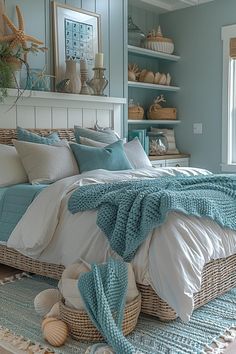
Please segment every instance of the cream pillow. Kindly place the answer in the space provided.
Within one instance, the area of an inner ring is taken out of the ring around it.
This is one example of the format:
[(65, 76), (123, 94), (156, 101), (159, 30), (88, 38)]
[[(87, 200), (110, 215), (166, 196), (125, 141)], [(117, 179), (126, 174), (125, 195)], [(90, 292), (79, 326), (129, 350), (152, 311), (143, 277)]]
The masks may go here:
[[(151, 167), (152, 165), (140, 142), (137, 137), (132, 140), (124, 144), (124, 150), (129, 161), (134, 169), (145, 168)], [(80, 137), (80, 143), (84, 145), (96, 147), (104, 147), (108, 145), (88, 138), (82, 137)]]
[(28, 178), (25, 170), (22, 164), (19, 156), (14, 146), (4, 145), (0, 144), (0, 187), (4, 187), (16, 184), (24, 183), (28, 182)]
[(33, 184), (47, 183), (51, 183), (63, 178), (78, 174), (79, 174), (78, 166), (71, 150), (68, 144), (63, 141), (57, 143), (53, 145), (49, 145), (33, 143), (21, 141), (13, 140), (14, 145), (21, 159), (23, 165), (28, 175), (29, 181)]

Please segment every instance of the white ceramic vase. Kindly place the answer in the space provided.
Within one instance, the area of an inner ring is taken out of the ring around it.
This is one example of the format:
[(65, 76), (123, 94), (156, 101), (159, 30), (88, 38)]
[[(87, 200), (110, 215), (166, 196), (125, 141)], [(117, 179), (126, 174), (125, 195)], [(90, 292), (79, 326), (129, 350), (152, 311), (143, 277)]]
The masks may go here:
[(65, 79), (69, 79), (70, 80), (67, 87), (67, 92), (70, 93), (74, 93), (79, 94), (81, 90), (81, 81), (80, 76), (77, 72), (77, 65), (76, 61), (71, 60), (67, 60), (66, 62), (66, 66)]

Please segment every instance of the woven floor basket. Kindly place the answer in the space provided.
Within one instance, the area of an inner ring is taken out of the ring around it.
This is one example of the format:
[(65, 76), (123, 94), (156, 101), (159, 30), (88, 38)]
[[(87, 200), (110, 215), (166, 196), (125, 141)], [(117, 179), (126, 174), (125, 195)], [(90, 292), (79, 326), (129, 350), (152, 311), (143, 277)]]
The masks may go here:
[[(236, 286), (236, 255), (234, 255), (224, 259), (220, 259), (209, 262), (204, 267), (202, 275), (202, 283), (200, 292), (196, 293), (194, 297), (194, 308), (198, 308), (206, 303)], [(17, 268), (21, 270), (41, 275), (50, 277), (55, 279), (59, 279), (64, 269), (64, 266), (42, 262), (30, 258), (23, 255), (18, 252), (3, 245), (0, 245), (0, 263)], [(171, 320), (176, 318), (176, 314), (172, 308), (156, 294), (154, 290), (149, 286), (142, 285), (138, 284), (139, 289), (142, 297), (142, 301), (141, 312), (158, 317), (163, 320)], [(0, 144), (12, 144), (12, 138), (16, 138), (16, 129), (0, 129)], [(73, 129), (60, 129), (58, 132), (60, 137), (69, 140), (74, 140), (74, 134)], [(51, 131), (50, 129), (32, 129), (30, 130), (44, 136)]]
[[(82, 310), (76, 310), (68, 307), (62, 302), (60, 302), (60, 316), (63, 321), (67, 323), (71, 337), (78, 341), (83, 340), (96, 342), (104, 340), (102, 336), (96, 328), (92, 323), (88, 316), (86, 312)], [(123, 325), (123, 331), (124, 335), (128, 335), (130, 333), (135, 329), (140, 311), (141, 307), (141, 296), (139, 295), (135, 300), (130, 303), (126, 305), (124, 314)]]

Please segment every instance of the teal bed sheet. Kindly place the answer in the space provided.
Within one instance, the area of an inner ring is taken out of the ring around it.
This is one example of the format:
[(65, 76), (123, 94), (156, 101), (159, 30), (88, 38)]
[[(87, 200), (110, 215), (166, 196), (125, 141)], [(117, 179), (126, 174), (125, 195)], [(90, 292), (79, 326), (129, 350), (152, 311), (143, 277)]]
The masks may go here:
[(12, 232), (17, 224), (25, 213), (28, 208), (37, 195), (48, 186), (42, 185), (20, 184), (12, 186), (5, 188), (0, 188), (0, 242), (7, 242)]

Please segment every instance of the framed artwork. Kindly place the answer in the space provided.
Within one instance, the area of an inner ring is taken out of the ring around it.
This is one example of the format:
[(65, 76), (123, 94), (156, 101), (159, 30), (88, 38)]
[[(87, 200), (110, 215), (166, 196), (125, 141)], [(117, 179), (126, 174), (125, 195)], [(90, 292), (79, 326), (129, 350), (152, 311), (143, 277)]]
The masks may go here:
[(53, 32), (54, 54), (54, 72), (56, 79), (56, 84), (65, 78), (64, 76), (66, 68), (66, 60), (72, 60), (79, 63), (80, 59), (82, 58), (86, 59), (90, 78), (92, 75), (92, 69), (94, 66), (94, 62), (95, 54), (100, 51), (100, 15), (90, 12), (60, 4), (53, 1)]

